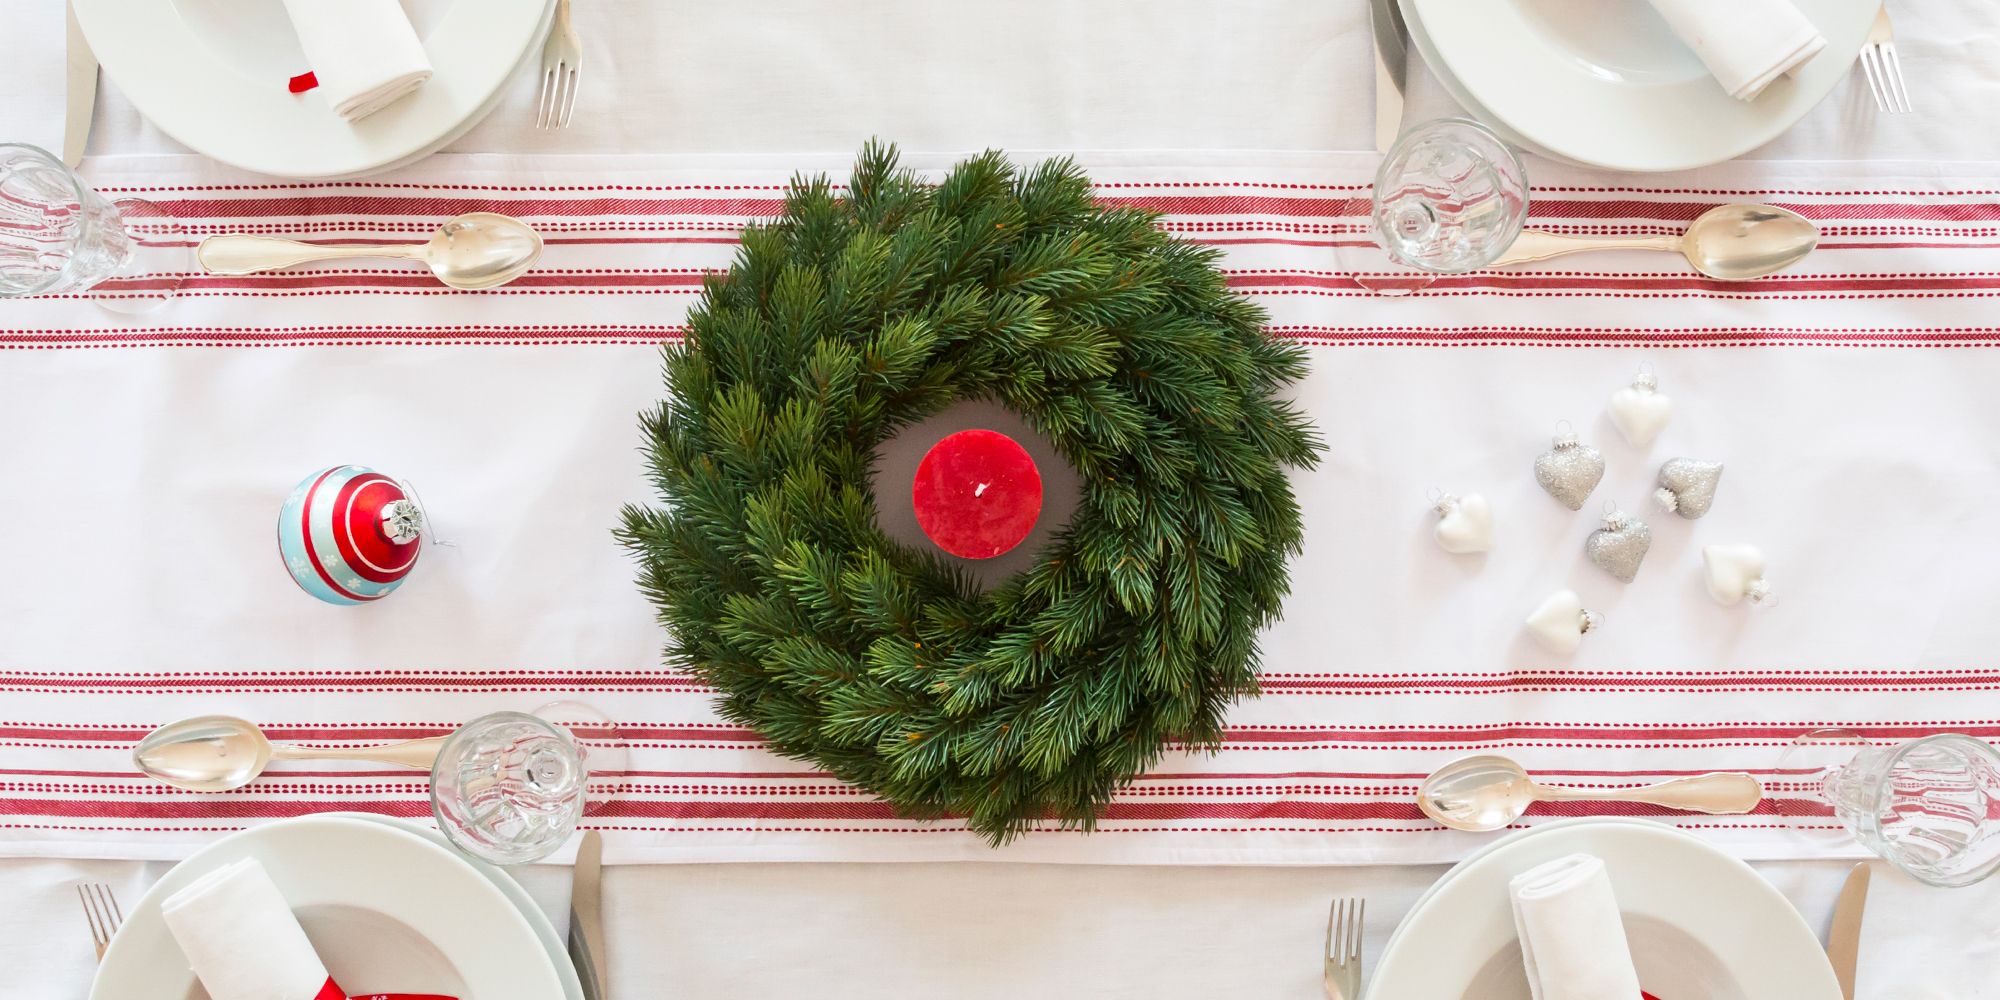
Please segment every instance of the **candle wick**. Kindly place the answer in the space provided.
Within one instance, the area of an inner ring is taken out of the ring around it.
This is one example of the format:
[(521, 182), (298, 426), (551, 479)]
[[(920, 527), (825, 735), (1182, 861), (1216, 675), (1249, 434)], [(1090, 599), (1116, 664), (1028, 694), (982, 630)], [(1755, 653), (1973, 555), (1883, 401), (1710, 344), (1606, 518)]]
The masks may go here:
[(980, 483), (975, 487), (974, 494), (976, 498), (983, 496), (984, 491), (988, 488), (989, 484), (985, 483)]

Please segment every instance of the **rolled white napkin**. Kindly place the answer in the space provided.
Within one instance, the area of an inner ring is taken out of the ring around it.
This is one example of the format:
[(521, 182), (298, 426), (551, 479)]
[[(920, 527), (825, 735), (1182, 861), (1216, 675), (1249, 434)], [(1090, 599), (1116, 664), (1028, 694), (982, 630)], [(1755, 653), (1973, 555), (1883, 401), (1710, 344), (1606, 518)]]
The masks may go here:
[(1508, 887), (1527, 976), (1534, 1000), (1635, 1000), (1642, 995), (1618, 908), (1603, 862), (1592, 855), (1576, 854), (1540, 865), (1512, 878)]
[(306, 1000), (341, 995), (281, 893), (258, 860), (247, 858), (207, 873), (163, 902), (161, 912), (165, 923), (187, 957), (190, 967), (212, 1000)]
[(412, 92), (431, 77), (433, 70), (421, 43), (398, 0), (285, 0), (285, 5), (322, 94), (335, 112), (348, 121), (358, 121)]
[(1824, 37), (1789, 0), (1649, 0), (1677, 35), (1700, 59), (1729, 95), (1743, 101), (1755, 99), (1771, 82), (1799, 67), (1825, 46)]

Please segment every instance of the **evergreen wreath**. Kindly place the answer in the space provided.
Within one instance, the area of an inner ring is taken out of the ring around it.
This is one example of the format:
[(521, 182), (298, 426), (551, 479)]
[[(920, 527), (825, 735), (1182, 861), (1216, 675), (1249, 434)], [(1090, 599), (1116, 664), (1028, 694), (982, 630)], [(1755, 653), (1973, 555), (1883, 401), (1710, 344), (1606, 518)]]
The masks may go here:
[[(779, 753), (813, 762), (921, 819), (957, 814), (997, 845), (1045, 818), (1087, 830), (1115, 790), (1158, 759), (1170, 740), (1208, 749), (1220, 743), (1227, 706), (1256, 690), (1257, 630), (1277, 616), (1303, 525), (1284, 467), (1313, 465), (1320, 447), (1305, 417), (1273, 395), (1307, 371), (1302, 349), (1264, 335), (1262, 309), (1227, 290), (1213, 252), (1162, 233), (1152, 212), (1096, 204), (1089, 179), (1067, 159), (1019, 172), (997, 151), (961, 163), (933, 187), (898, 169), (895, 149), (873, 142), (862, 150), (843, 198), (824, 177), (793, 180), (779, 222), (747, 230), (730, 271), (709, 280), (681, 344), (664, 349), (668, 399), (641, 418), (661, 508), (626, 507), (618, 535), (640, 560), (642, 585), (671, 636), (666, 655), (721, 692), (721, 714), (760, 733)], [(879, 530), (869, 476), (872, 452), (897, 430), (968, 396), (995, 400), (1021, 414), (1080, 474), (1082, 498), (1072, 519), (1025, 570), (983, 594), (942, 555), (897, 544)]]

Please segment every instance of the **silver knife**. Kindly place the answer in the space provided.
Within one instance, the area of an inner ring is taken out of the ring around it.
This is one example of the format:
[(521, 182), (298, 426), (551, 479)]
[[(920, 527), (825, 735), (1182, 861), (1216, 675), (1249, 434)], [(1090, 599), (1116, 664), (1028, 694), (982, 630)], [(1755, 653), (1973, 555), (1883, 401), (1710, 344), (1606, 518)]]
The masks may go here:
[(1861, 862), (1852, 869), (1837, 899), (1826, 947), (1827, 954), (1845, 1000), (1854, 1000), (1860, 936), (1871, 870), (1867, 862)]
[(1387, 152), (1399, 133), (1404, 101), (1403, 93), (1407, 75), (1407, 31), (1398, 7), (1398, 0), (1371, 0), (1370, 15), (1375, 57), (1375, 129), (1376, 145), (1379, 152)]
[(584, 832), (578, 851), (574, 870), (567, 944), (567, 951), (575, 967), (585, 1000), (604, 1000), (606, 983), (605, 950), (602, 931), (601, 896), (600, 888), (602, 841), (598, 830)]
[(63, 161), (72, 168), (78, 166), (85, 153), (94, 110), (98, 72), (98, 63), (78, 23), (73, 4), (66, 4), (67, 33), (66, 54), (66, 106)]

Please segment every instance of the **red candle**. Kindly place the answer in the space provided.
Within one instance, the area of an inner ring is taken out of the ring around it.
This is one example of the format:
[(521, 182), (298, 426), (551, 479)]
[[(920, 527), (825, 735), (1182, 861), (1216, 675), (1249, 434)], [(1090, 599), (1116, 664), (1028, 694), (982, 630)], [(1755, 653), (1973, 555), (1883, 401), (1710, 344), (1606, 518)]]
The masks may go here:
[(1026, 450), (1010, 437), (992, 430), (974, 429), (951, 434), (934, 445), (920, 462), (910, 494), (918, 523), (928, 537), (947, 552), (968, 559), (994, 558), (1018, 546), (1031, 532), (1042, 508), (1043, 490), (1038, 469)]

